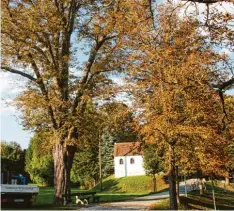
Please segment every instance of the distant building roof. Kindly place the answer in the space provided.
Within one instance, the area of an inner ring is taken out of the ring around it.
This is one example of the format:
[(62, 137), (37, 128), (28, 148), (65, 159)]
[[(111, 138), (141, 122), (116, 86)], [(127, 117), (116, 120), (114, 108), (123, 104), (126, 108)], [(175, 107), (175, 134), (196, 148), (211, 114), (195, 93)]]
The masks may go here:
[(138, 155), (142, 155), (143, 153), (141, 147), (141, 143), (139, 142), (125, 142), (123, 143), (116, 143), (114, 146), (114, 156), (127, 156)]

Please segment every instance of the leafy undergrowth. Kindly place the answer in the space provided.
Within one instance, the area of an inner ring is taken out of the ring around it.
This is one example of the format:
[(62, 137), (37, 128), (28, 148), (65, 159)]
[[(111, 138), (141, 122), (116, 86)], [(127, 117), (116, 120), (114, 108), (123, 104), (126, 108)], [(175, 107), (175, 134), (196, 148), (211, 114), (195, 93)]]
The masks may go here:
[[(207, 192), (202, 195), (200, 195), (198, 191), (196, 191), (189, 194), (188, 197), (183, 196), (179, 197), (181, 198), (181, 204), (179, 207), (180, 210), (209, 210), (214, 209), (213, 201), (212, 192)], [(216, 209), (219, 210), (234, 210), (234, 192), (217, 192), (215, 193), (216, 205)], [(169, 199), (165, 199), (158, 202), (157, 202), (149, 207), (149, 209), (154, 210), (170, 210), (169, 201)]]

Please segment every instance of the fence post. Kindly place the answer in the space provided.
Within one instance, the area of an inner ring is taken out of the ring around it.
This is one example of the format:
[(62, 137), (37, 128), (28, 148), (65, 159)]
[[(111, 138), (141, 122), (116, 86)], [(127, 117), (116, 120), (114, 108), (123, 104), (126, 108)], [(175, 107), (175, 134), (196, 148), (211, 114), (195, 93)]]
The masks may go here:
[(214, 184), (213, 179), (211, 180), (212, 182), (212, 192), (213, 198), (214, 210), (216, 210), (216, 206), (215, 197)]
[(185, 195), (187, 198), (187, 191), (186, 180), (186, 176), (184, 176), (184, 180), (185, 188)]

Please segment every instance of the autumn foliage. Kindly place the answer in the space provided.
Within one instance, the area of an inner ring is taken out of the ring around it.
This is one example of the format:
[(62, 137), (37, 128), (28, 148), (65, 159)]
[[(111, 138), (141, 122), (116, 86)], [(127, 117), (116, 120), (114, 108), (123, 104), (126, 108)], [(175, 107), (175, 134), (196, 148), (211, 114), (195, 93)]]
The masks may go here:
[[(100, 135), (100, 132), (112, 127), (119, 128), (124, 123), (129, 111), (127, 108), (122, 110), (126, 116), (115, 125), (116, 114), (119, 107), (106, 106), (108, 118), (100, 119), (97, 111), (99, 106), (111, 102), (120, 93), (129, 93), (134, 113), (139, 125), (134, 124), (143, 140), (147, 143), (152, 143), (159, 148), (167, 149), (164, 154), (169, 175), (170, 187), (171, 209), (177, 209), (175, 198), (175, 165), (180, 165), (184, 173), (190, 173), (200, 169), (205, 174), (226, 176), (234, 169), (230, 158), (233, 154), (233, 98), (224, 94), (227, 89), (232, 89), (234, 82), (232, 58), (218, 50), (224, 47), (233, 53), (233, 14), (219, 12), (215, 9), (207, 10), (205, 21), (201, 21), (195, 14), (185, 14), (183, 4), (174, 5), (170, 3), (160, 4), (150, 0), (106, 1), (77, 0), (33, 1), (3, 0), (2, 5), (2, 70), (20, 75), (27, 79), (26, 88), (16, 99), (15, 103), (22, 114), (22, 121), (25, 128), (38, 132), (42, 131), (48, 134), (48, 140), (42, 146), (49, 146), (53, 153), (54, 167), (55, 203), (62, 203), (62, 194), (70, 194), (70, 173), (75, 153), (80, 146)], [(119, 86), (113, 82), (113, 77), (120, 77), (119, 73), (122, 73), (121, 77), (126, 79), (125, 86)]]

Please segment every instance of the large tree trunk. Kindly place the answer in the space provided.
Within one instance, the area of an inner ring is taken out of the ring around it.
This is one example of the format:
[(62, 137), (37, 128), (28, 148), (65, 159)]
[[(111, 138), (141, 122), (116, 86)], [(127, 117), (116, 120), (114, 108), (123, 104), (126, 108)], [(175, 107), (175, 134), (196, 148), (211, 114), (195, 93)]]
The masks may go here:
[(157, 189), (156, 182), (156, 177), (154, 173), (153, 176), (153, 190), (155, 193)]
[[(54, 180), (55, 194), (54, 203), (57, 204), (61, 204), (63, 203), (63, 199), (62, 194), (66, 194), (70, 195), (70, 173), (74, 157), (75, 150), (71, 147), (70, 146), (66, 146), (66, 142), (59, 142), (61, 143), (56, 143), (53, 148), (54, 168)], [(70, 197), (68, 197), (68, 201), (70, 201)]]
[(174, 147), (173, 145), (169, 145), (169, 188), (170, 204), (170, 209), (173, 210), (177, 210), (178, 208), (176, 193), (176, 179), (175, 166), (175, 162)]
[(178, 166), (176, 166), (176, 192), (177, 204), (180, 205), (180, 200), (179, 185), (179, 177), (178, 173), (179, 175), (178, 170)]

